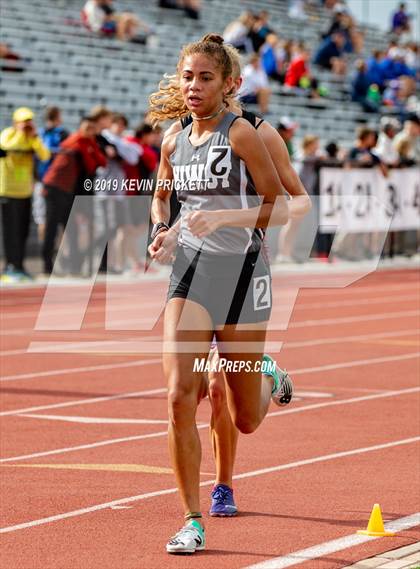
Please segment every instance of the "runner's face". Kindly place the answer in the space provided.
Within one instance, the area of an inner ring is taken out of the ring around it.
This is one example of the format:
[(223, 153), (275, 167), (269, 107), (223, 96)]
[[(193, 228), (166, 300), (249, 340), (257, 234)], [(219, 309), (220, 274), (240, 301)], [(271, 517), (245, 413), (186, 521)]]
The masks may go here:
[(182, 64), (180, 78), (180, 83), (182, 95), (185, 103), (189, 110), (200, 116), (206, 116), (215, 112), (221, 108), (225, 92), (228, 92), (232, 82), (230, 77), (227, 81), (223, 81), (221, 71), (213, 60), (201, 54), (186, 56)]

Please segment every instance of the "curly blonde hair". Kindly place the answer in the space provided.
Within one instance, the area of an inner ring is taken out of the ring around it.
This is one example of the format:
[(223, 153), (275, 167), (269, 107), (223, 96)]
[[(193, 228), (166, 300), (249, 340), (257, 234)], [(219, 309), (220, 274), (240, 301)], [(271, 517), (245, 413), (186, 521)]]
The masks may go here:
[[(216, 64), (221, 71), (224, 80), (230, 76), (235, 75), (240, 76), (240, 63), (239, 54), (234, 47), (224, 43), (223, 39), (220, 35), (214, 34), (207, 34), (199, 41), (185, 45), (181, 52), (177, 67), (177, 73), (172, 75), (165, 74), (163, 80), (159, 84), (159, 90), (151, 94), (149, 98), (149, 107), (148, 118), (154, 124), (167, 120), (179, 119), (190, 114), (189, 110), (185, 104), (180, 89), (180, 70), (185, 57), (195, 54), (201, 54), (215, 60)], [(225, 104), (229, 104), (229, 98), (234, 97), (234, 88), (225, 97)]]

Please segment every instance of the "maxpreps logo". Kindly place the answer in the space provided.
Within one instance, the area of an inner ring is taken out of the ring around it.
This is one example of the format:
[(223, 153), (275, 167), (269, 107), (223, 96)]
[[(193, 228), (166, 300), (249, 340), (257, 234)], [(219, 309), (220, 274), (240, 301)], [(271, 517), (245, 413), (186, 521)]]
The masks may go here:
[(203, 191), (216, 188), (219, 182), (222, 181), (222, 187), (225, 188), (229, 186), (229, 176), (232, 168), (231, 157), (231, 150), (230, 146), (212, 146), (209, 150), (206, 163), (200, 163), (206, 153), (198, 151), (194, 153), (191, 159), (191, 163), (186, 165), (174, 166), (173, 170), (174, 178), (174, 189), (178, 191)]

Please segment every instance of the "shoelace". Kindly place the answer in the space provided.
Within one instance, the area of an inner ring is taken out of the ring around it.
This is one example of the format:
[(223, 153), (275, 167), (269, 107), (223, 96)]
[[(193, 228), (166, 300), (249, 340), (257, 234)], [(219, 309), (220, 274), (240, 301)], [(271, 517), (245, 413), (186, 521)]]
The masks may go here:
[(290, 385), (291, 381), (289, 376), (287, 370), (283, 369), (280, 369), (279, 377), (279, 394), (281, 391), (282, 395), (284, 395), (290, 391)]
[(187, 527), (183, 527), (180, 531), (175, 534), (171, 539), (171, 541), (175, 541), (177, 539), (182, 536), (185, 536), (185, 534), (193, 534), (192, 538), (193, 537), (194, 537), (197, 531), (195, 528)]
[(222, 487), (218, 487), (214, 492), (213, 494), (213, 498), (219, 500), (223, 501), (223, 503), (228, 499), (230, 495), (230, 491), (226, 488)]

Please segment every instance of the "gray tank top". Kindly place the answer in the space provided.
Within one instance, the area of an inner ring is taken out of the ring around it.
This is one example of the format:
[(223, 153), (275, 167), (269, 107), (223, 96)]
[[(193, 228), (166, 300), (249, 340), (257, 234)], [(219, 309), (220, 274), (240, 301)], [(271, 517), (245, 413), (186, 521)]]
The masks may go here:
[(226, 209), (247, 209), (260, 206), (263, 200), (257, 193), (253, 182), (244, 162), (232, 150), (229, 140), (229, 129), (238, 116), (228, 112), (221, 120), (207, 141), (201, 145), (193, 146), (189, 139), (193, 124), (189, 125), (178, 134), (175, 149), (169, 159), (173, 167), (174, 185), (181, 208), (181, 224), (179, 242), (180, 246), (222, 255), (241, 254), (260, 250), (263, 234), (261, 230), (252, 228), (222, 227), (202, 240), (192, 235), (183, 219), (188, 212), (201, 210), (210, 211)]

